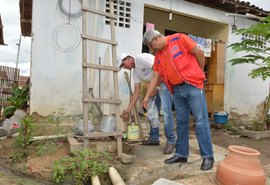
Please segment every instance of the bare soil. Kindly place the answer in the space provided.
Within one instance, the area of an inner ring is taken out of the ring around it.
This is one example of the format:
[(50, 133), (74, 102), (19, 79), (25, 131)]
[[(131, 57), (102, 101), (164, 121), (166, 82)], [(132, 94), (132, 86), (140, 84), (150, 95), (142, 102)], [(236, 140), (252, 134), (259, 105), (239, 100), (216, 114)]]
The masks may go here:
[(239, 145), (249, 147), (257, 150), (261, 153), (260, 160), (262, 165), (265, 165), (270, 164), (270, 138), (265, 138), (258, 140), (254, 140), (250, 138), (237, 135), (230, 134), (221, 129), (215, 130), (217, 129), (212, 129), (212, 142), (215, 144), (224, 148), (228, 148), (228, 146), (233, 145)]

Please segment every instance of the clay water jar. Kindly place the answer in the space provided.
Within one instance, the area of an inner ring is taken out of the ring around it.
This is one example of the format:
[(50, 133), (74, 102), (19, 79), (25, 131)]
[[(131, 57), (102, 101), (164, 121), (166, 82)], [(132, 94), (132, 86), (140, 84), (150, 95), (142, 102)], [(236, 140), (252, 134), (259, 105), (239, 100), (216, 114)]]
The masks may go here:
[(217, 167), (216, 176), (216, 180), (218, 185), (265, 185), (266, 183), (266, 179), (264, 170), (263, 170), (259, 160), (260, 152), (254, 149), (246, 147), (233, 145), (228, 147), (229, 151), (229, 152), (225, 159), (220, 162)]

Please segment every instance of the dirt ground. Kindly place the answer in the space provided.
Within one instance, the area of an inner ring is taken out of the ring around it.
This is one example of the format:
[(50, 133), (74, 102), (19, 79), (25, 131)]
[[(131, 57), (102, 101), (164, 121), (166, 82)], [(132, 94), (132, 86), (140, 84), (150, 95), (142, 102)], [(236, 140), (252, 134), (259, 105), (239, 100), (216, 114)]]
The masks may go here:
[(218, 130), (216, 129), (212, 129), (212, 139), (213, 143), (224, 148), (228, 148), (228, 146), (233, 145), (239, 145), (249, 147), (258, 150), (261, 154), (260, 158), (262, 166), (263, 165), (265, 165), (270, 164), (270, 138), (265, 138), (258, 140), (252, 140), (251, 138), (243, 137), (242, 137), (238, 135), (231, 135), (226, 132), (225, 133), (223, 129)]
[[(41, 183), (34, 180), (30, 182), (29, 179), (34, 179), (36, 178), (44, 180), (51, 178), (51, 169), (53, 165), (53, 161), (61, 159), (64, 156), (69, 156), (69, 148), (67, 143), (59, 143), (59, 148), (51, 154), (47, 154), (39, 156), (33, 151), (28, 158), (27, 162), (22, 164), (18, 164), (12, 165), (10, 162), (10, 157), (13, 151), (12, 145), (17, 137), (12, 138), (8, 138), (4, 140), (0, 140), (0, 166), (5, 167), (0, 169), (0, 184), (15, 185), (24, 184), (28, 185), (41, 184), (48, 184), (46, 183)], [(224, 129), (211, 128), (213, 143), (219, 146), (226, 148), (230, 145), (238, 145), (250, 147), (258, 150), (261, 154), (260, 159), (262, 165), (270, 164), (270, 138), (257, 140), (256, 141), (249, 138), (243, 137), (226, 132)], [(28, 178), (13, 176), (7, 169), (15, 170), (16, 172), (21, 171), (20, 175), (24, 176), (28, 176)], [(209, 180), (209, 178), (205, 176), (201, 176), (202, 180), (206, 179)], [(27, 180), (29, 181), (22, 181), (22, 179)]]

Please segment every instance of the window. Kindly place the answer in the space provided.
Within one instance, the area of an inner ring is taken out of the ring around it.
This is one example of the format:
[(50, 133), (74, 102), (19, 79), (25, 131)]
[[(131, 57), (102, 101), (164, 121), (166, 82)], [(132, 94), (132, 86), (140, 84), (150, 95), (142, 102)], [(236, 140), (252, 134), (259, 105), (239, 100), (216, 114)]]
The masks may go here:
[(259, 44), (253, 47), (265, 50), (266, 48), (266, 44), (265, 39), (263, 35), (255, 36), (257, 35), (245, 34), (247, 33), (243, 34), (242, 35), (242, 40), (256, 40), (261, 41), (264, 43), (260, 45)]
[[(121, 0), (117, 0), (115, 1), (114, 2), (114, 14), (118, 15), (117, 16), (117, 20), (115, 21), (115, 25), (121, 27), (126, 28), (130, 28), (131, 18), (131, 3), (126, 1)], [(106, 12), (109, 13), (110, 13), (110, 9), (109, 0), (106, 0)], [(107, 17), (106, 16), (105, 22), (106, 24), (110, 24), (110, 19)]]

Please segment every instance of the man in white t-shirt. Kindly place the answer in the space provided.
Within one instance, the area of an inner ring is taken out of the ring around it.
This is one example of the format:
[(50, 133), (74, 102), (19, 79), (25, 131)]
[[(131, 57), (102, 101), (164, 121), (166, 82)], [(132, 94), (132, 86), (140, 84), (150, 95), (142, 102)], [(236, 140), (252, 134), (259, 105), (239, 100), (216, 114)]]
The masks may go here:
[[(135, 57), (131, 55), (126, 53), (122, 53), (118, 60), (118, 67), (122, 68), (122, 67), (129, 70), (133, 70), (134, 89), (134, 93), (132, 99), (127, 108), (123, 110), (121, 117), (127, 117), (130, 112), (135, 105), (140, 95), (141, 81), (149, 82), (151, 80), (153, 73), (152, 66), (154, 63), (154, 56), (148, 53), (142, 53), (136, 56)], [(171, 109), (172, 105), (172, 96), (167, 88), (166, 92), (166, 84), (165, 86), (161, 86), (159, 94), (163, 96), (160, 98), (165, 100), (162, 103), (161, 101), (163, 113), (165, 109), (165, 113), (164, 116), (165, 133), (167, 140), (166, 146), (163, 152), (165, 154), (169, 154), (174, 151), (175, 135), (173, 130), (174, 126), (173, 118)], [(152, 94), (151, 101), (149, 101), (149, 105), (147, 111), (147, 117), (150, 123), (150, 138), (142, 143), (144, 145), (160, 145), (159, 138), (159, 126), (160, 124), (158, 118), (159, 113), (155, 102), (157, 93), (158, 93), (158, 88)], [(167, 98), (161, 98), (165, 96)]]

